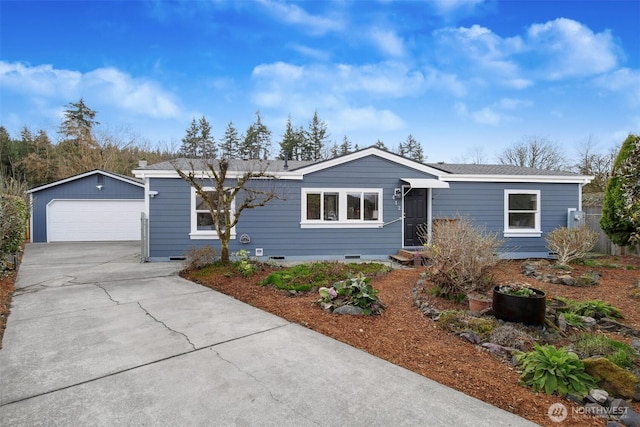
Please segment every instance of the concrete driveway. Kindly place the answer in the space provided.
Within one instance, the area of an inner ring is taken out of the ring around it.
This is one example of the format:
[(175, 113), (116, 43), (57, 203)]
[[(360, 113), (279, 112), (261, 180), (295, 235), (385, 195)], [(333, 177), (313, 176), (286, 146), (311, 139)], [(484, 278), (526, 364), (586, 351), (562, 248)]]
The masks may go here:
[(139, 244), (128, 243), (68, 243), (27, 245), (0, 354), (0, 424), (10, 426), (118, 426), (122, 425), (211, 426), (449, 426), (534, 426), (530, 422), (310, 330), (178, 277), (179, 263), (139, 263)]

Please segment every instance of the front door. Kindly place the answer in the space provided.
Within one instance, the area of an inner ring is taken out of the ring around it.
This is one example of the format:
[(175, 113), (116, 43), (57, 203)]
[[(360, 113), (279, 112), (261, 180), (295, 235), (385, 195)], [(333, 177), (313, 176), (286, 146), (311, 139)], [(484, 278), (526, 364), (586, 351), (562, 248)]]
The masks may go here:
[(427, 224), (427, 189), (412, 189), (404, 196), (404, 238), (403, 247), (422, 246), (422, 244), (417, 235), (417, 227), (421, 224)]

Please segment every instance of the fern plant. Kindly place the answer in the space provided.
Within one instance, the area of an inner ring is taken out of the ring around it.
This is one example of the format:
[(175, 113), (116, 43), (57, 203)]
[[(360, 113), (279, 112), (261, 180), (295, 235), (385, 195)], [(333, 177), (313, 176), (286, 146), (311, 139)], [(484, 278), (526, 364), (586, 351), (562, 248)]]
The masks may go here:
[(521, 383), (531, 387), (535, 391), (541, 391), (550, 395), (556, 393), (562, 396), (569, 394), (584, 397), (590, 389), (596, 387), (596, 382), (590, 375), (585, 372), (584, 365), (575, 353), (568, 352), (566, 348), (557, 349), (550, 345), (540, 345), (536, 344), (533, 351), (517, 354), (516, 358), (523, 369), (520, 379)]

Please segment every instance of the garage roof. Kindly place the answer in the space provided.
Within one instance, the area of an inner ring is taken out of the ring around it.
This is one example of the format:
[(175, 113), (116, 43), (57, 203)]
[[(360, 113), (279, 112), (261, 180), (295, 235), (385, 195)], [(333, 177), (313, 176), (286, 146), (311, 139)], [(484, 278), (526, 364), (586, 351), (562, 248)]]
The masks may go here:
[(49, 188), (70, 182), (75, 180), (80, 179), (93, 175), (100, 174), (137, 186), (144, 188), (144, 182), (138, 179), (98, 169), (90, 171), (77, 175), (76, 175), (47, 184), (31, 189), (26, 192), (28, 194), (37, 192)]

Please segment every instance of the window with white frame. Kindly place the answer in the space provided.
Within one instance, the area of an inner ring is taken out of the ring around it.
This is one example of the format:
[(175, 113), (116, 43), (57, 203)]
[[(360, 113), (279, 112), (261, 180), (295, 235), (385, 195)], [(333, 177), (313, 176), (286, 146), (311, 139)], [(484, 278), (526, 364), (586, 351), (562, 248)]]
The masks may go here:
[(301, 227), (306, 228), (321, 228), (325, 227), (360, 228), (379, 227), (382, 222), (382, 212), (381, 208), (382, 194), (382, 189), (323, 189), (307, 188), (302, 190)]
[[(217, 193), (215, 189), (206, 187), (202, 189), (206, 192), (206, 199), (197, 193), (194, 187), (192, 188), (191, 195), (191, 231), (190, 235), (192, 239), (217, 239), (218, 237), (213, 218), (207, 200), (212, 204), (217, 197)], [(232, 230), (231, 237), (235, 238), (234, 230)], [(231, 208), (233, 212), (234, 207), (234, 203), (232, 203)]]
[(504, 195), (504, 233), (505, 237), (541, 237), (540, 210), (540, 190), (505, 190)]

